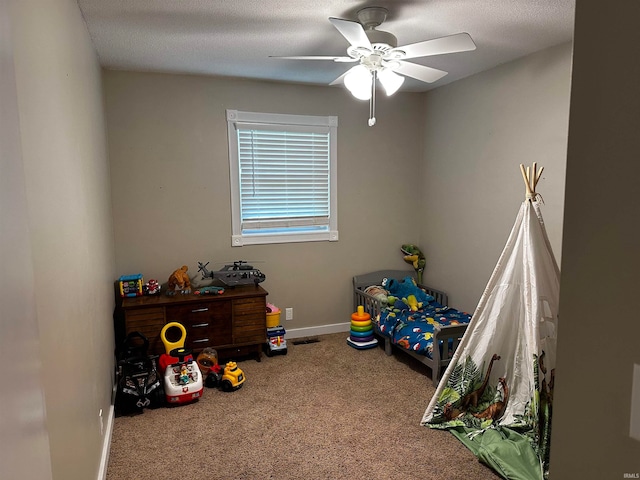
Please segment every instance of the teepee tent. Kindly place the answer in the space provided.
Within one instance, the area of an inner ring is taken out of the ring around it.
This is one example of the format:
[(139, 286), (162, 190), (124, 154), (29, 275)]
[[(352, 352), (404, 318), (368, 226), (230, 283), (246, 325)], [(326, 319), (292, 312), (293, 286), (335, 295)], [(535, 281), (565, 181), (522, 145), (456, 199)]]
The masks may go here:
[(536, 480), (546, 478), (548, 469), (550, 429), (556, 350), (557, 317), (559, 298), (559, 271), (546, 232), (539, 205), (540, 197), (535, 190), (543, 169), (537, 170), (535, 162), (532, 169), (520, 167), (526, 187), (526, 198), (521, 207), (505, 247), (475, 311), (469, 326), (424, 414), (421, 424), (431, 428), (448, 429), (483, 461), (507, 479)]

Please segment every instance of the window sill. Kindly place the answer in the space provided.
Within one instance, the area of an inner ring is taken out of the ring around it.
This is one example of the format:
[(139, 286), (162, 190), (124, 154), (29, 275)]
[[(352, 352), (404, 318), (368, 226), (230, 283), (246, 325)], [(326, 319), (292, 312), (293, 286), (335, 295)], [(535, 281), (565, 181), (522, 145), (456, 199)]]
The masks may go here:
[(232, 235), (232, 247), (239, 247), (249, 245), (288, 243), (312, 242), (321, 241), (336, 242), (339, 238), (338, 231), (331, 231), (329, 232), (316, 232), (289, 234), (285, 233), (281, 234), (263, 234), (241, 235)]

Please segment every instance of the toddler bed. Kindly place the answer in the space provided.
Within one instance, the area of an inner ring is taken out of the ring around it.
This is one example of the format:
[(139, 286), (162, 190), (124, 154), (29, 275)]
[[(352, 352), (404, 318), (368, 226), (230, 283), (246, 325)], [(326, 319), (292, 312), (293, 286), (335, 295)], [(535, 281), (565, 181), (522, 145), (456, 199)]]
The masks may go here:
[(403, 270), (382, 270), (353, 277), (354, 312), (360, 304), (371, 316), (375, 334), (384, 340), (385, 353), (391, 356), (393, 347), (410, 355), (431, 368), (433, 385), (437, 387), (443, 369), (448, 365), (471, 319), (471, 315), (448, 307), (447, 293), (422, 285), (418, 286), (434, 298), (416, 311), (388, 307), (382, 300), (364, 291), (371, 286), (380, 286), (385, 278), (403, 279), (408, 276), (415, 277), (415, 272)]

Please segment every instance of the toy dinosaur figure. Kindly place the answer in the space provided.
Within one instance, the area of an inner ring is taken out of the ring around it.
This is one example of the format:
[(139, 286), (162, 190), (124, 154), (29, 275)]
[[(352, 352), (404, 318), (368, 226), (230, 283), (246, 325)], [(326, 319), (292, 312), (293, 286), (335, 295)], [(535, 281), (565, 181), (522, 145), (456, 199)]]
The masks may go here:
[(500, 360), (501, 356), (494, 354), (487, 369), (484, 380), (481, 386), (477, 389), (471, 392), (464, 396), (461, 402), (461, 407), (466, 411), (470, 404), (473, 408), (477, 407), (478, 403), (482, 396), (487, 386), (494, 361)]
[(426, 260), (424, 255), (421, 251), (416, 245), (410, 244), (404, 244), (401, 246), (401, 250), (404, 255), (404, 260), (408, 263), (412, 264), (417, 274), (418, 284), (422, 284), (422, 274), (426, 265)]
[(187, 294), (191, 292), (191, 284), (190, 279), (187, 273), (188, 267), (185, 265), (179, 269), (175, 270), (168, 279), (167, 290), (167, 295), (173, 295), (178, 292), (180, 293)]
[(494, 422), (500, 419), (504, 412), (509, 398), (509, 389), (507, 385), (505, 377), (500, 377), (499, 382), (503, 388), (503, 396), (502, 400), (497, 401), (487, 407), (484, 411), (477, 414), (473, 414), (476, 418), (485, 419), (492, 419)]
[(447, 421), (450, 421), (459, 417), (464, 414), (464, 412), (453, 407), (451, 403), (446, 403), (444, 406), (443, 411), (443, 415)]

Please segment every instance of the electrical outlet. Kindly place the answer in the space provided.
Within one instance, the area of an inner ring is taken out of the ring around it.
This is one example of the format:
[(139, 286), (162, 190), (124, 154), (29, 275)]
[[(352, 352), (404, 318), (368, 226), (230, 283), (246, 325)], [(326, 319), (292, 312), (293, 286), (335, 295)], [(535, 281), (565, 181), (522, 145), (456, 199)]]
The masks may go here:
[(286, 316), (285, 317), (286, 320), (292, 320), (293, 318), (293, 308), (286, 308), (285, 313)]

